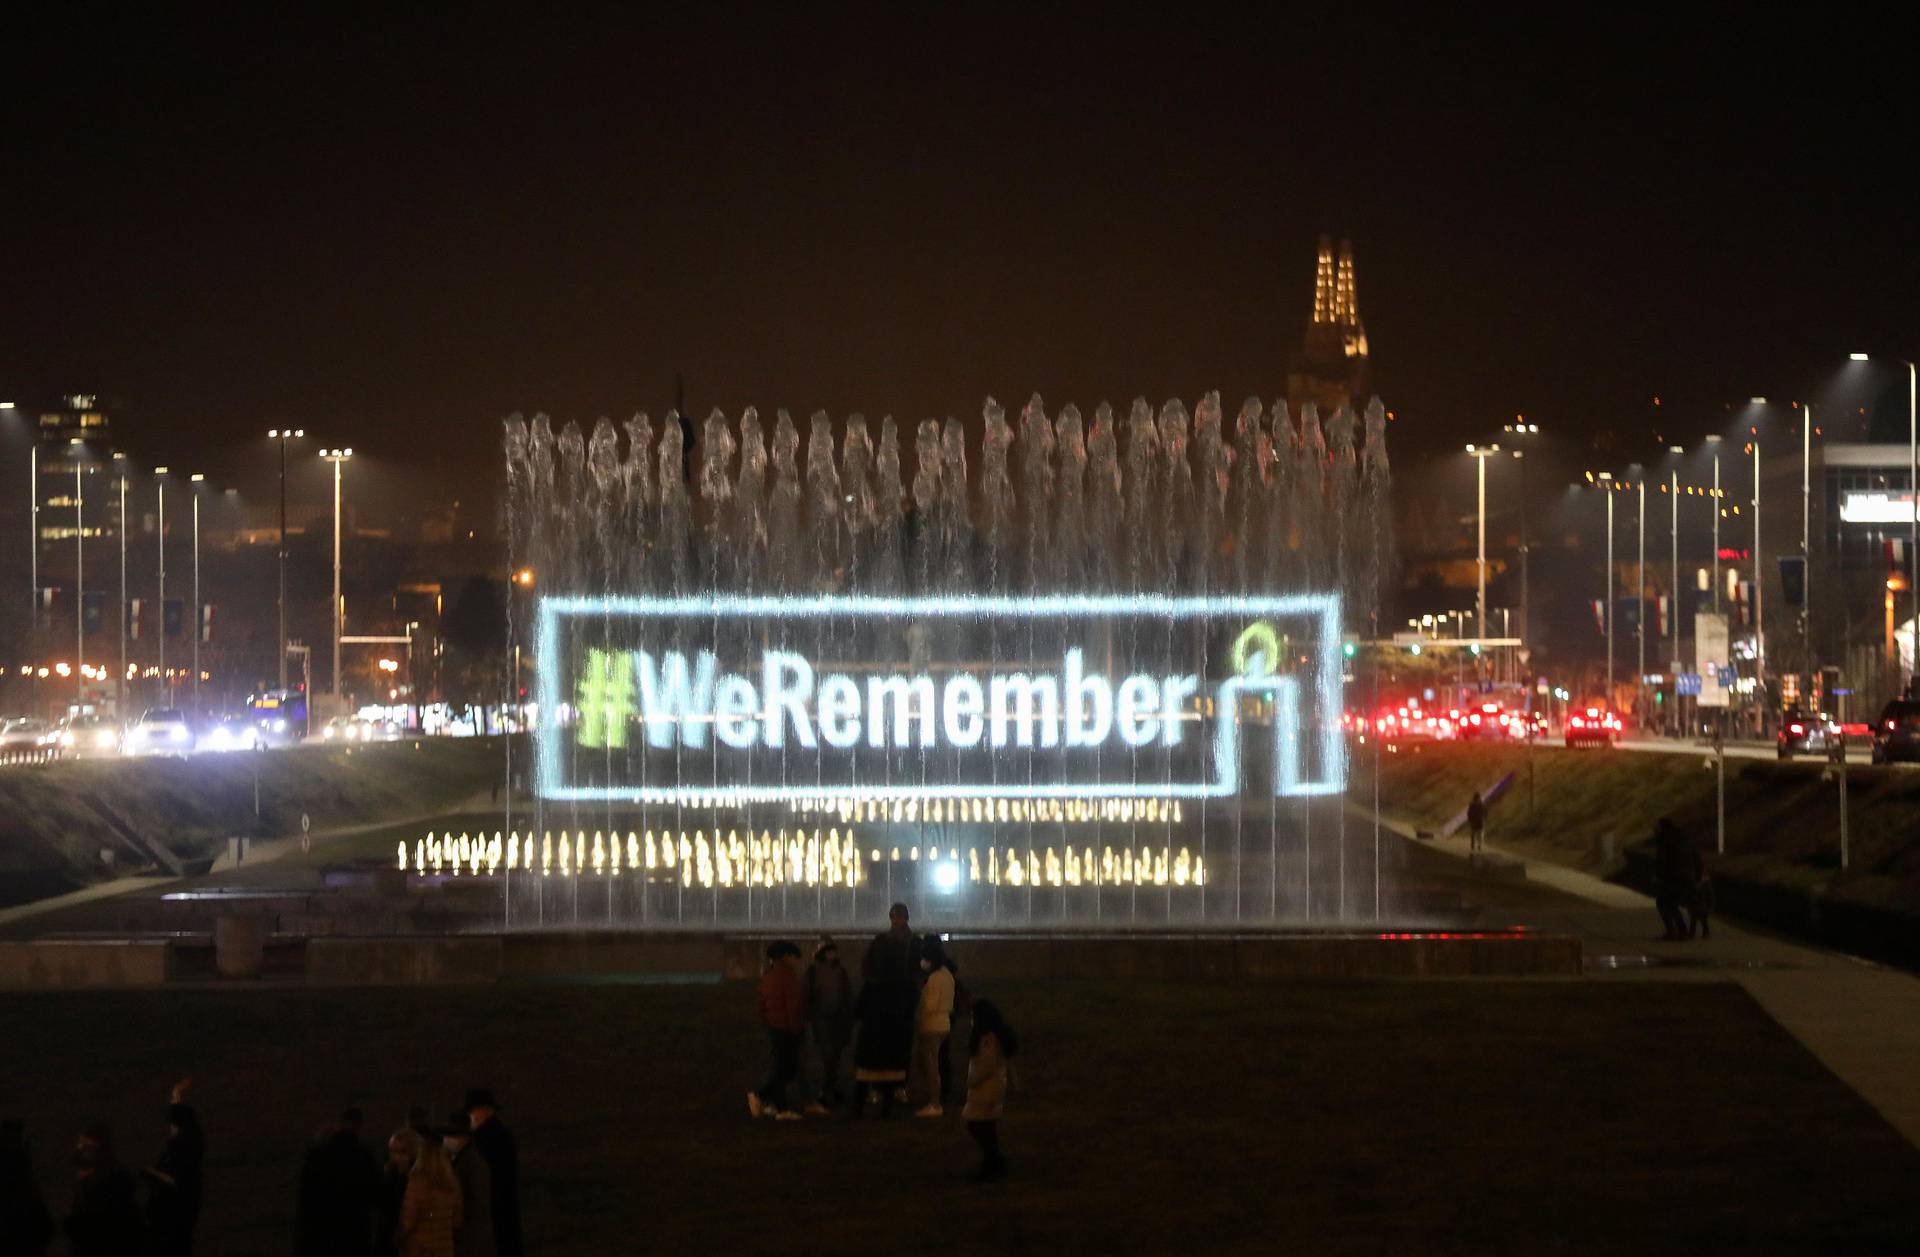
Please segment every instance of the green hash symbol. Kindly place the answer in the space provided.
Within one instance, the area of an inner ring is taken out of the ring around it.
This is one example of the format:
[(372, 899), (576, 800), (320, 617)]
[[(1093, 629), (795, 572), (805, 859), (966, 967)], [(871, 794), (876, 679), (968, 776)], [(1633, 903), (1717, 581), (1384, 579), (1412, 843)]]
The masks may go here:
[(577, 742), (584, 747), (622, 748), (626, 746), (628, 721), (635, 714), (632, 662), (630, 653), (589, 648), (578, 688), (577, 715)]

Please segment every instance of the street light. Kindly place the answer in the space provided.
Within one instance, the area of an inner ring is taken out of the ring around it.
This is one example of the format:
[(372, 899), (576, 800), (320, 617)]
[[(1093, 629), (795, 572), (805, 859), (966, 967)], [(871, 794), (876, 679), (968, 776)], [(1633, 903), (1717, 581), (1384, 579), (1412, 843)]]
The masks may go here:
[[(1675, 677), (1674, 690), (1676, 717), (1680, 698), (1678, 680), (1681, 661), (1679, 646), (1680, 634), (1680, 585), (1681, 575), (1678, 560), (1678, 500), (1679, 496), (1678, 469), (1676, 465), (1670, 472), (1671, 518), (1670, 527), (1671, 562), (1670, 619), (1671, 658), (1668, 673)], [(1682, 446), (1673, 445), (1668, 448), (1671, 455), (1678, 456), (1685, 454)]]
[(165, 661), (165, 592), (165, 478), (168, 473), (168, 467), (160, 466), (154, 469), (157, 495), (158, 597), (157, 601), (158, 625), (156, 636), (157, 645), (158, 677), (162, 688), (163, 706), (170, 704), (171, 694), (167, 681)]
[(1606, 679), (1606, 701), (1610, 711), (1614, 705), (1614, 584), (1613, 561), (1614, 535), (1613, 478), (1611, 472), (1603, 471), (1597, 474), (1598, 485), (1606, 493), (1606, 516), (1607, 520), (1604, 619), (1607, 650)]
[[(1909, 539), (1907, 585), (1910, 609), (1913, 615), (1913, 650), (1915, 671), (1920, 673), (1920, 376), (1913, 361), (1895, 358), (1888, 360), (1902, 363), (1909, 372), (1909, 477), (1910, 535)], [(1850, 361), (1869, 362), (1872, 356), (1862, 351), (1849, 354)], [(1896, 650), (1895, 667), (1897, 672), (1898, 662)]]
[(1717, 615), (1720, 610), (1720, 548), (1718, 544), (1721, 494), (1720, 467), (1720, 449), (1723, 439), (1719, 434), (1707, 435), (1705, 440), (1712, 453), (1713, 476), (1712, 493), (1712, 590), (1714, 611)]
[(1501, 452), (1498, 444), (1482, 446), (1468, 444), (1465, 451), (1477, 461), (1477, 575), (1476, 638), (1486, 637), (1486, 582), (1487, 572), (1486, 549), (1486, 460)]
[(279, 688), (284, 691), (287, 685), (286, 568), (287, 495), (286, 490), (286, 447), (288, 440), (304, 438), (304, 429), (270, 429), (268, 435), (279, 442), (279, 493), (280, 499), (278, 541), (278, 642), (277, 647)]
[(126, 454), (117, 452), (112, 456), (119, 469), (118, 483), (119, 585), (119, 667), (115, 687), (116, 702), (123, 716), (125, 712), (124, 698), (127, 687), (128, 658), (127, 635), (127, 528), (126, 495), (128, 483)]
[(1523, 645), (1529, 640), (1530, 620), (1530, 594), (1529, 571), (1530, 542), (1529, 535), (1526, 466), (1523, 458), (1526, 447), (1532, 443), (1526, 439), (1538, 435), (1539, 424), (1524, 421), (1524, 417), (1517, 415), (1515, 423), (1504, 426), (1504, 431), (1514, 435), (1523, 448), (1515, 451), (1515, 457), (1522, 460), (1520, 471), (1520, 520), (1521, 530), (1519, 551), (1521, 582), (1521, 598), (1520, 639)]
[(341, 530), (342, 474), (343, 464), (353, 456), (352, 448), (321, 449), (320, 458), (333, 464), (334, 482), (333, 582), (333, 620), (332, 683), (334, 704), (337, 709), (341, 698), (340, 656), (343, 615), (343, 606), (341, 592)]
[[(192, 563), (193, 615), (190, 629), (192, 636), (192, 693), (196, 712), (200, 704), (200, 645), (202, 606), (200, 587), (200, 492), (197, 488), (192, 495)], [(205, 475), (196, 473), (190, 476), (190, 482), (196, 486), (204, 483)]]
[(85, 686), (84, 553), (84, 499), (83, 478), (85, 455), (85, 448), (76, 437), (72, 442), (74, 463), (76, 527), (75, 531), (76, 553), (75, 607), (76, 621), (76, 675), (78, 682), (77, 700), (84, 700)]

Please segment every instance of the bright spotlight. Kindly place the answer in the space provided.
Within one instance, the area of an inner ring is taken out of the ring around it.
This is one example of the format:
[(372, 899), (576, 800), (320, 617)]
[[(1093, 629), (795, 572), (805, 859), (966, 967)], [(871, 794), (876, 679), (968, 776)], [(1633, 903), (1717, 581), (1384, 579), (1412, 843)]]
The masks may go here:
[(941, 892), (951, 893), (958, 889), (960, 882), (960, 871), (957, 864), (949, 862), (944, 862), (936, 866), (935, 873), (935, 880), (936, 886)]
[(1849, 353), (1849, 360), (1857, 362), (1864, 362), (1870, 360), (1870, 355), (1862, 352)]

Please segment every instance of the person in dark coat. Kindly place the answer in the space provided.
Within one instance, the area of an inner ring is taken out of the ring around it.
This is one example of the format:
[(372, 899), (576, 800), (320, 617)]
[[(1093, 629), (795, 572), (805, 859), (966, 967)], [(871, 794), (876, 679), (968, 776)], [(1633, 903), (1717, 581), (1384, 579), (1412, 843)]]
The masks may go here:
[(44, 1254), (53, 1234), (53, 1222), (32, 1172), (30, 1149), (21, 1123), (10, 1120), (0, 1124), (0, 1244), (10, 1246), (5, 1250), (32, 1257)]
[(469, 1118), (465, 1112), (455, 1112), (440, 1134), (460, 1189), (461, 1215), (455, 1235), (455, 1257), (496, 1257), (495, 1237), (491, 1213), (493, 1192), (490, 1169), (484, 1155), (475, 1145)]
[(1655, 864), (1655, 902), (1663, 927), (1662, 940), (1685, 940), (1691, 932), (1682, 909), (1690, 901), (1703, 870), (1697, 848), (1692, 839), (1677, 827), (1670, 817), (1662, 817), (1657, 825), (1654, 842)]
[(297, 1227), (296, 1257), (369, 1257), (373, 1249), (373, 1215), (381, 1190), (380, 1169), (371, 1151), (361, 1142), (362, 1114), (358, 1108), (347, 1108), (336, 1123), (322, 1130), (305, 1155), (301, 1172)]
[(1476, 791), (1472, 796), (1466, 812), (1466, 818), (1470, 836), (1470, 851), (1478, 851), (1483, 849), (1485, 828), (1487, 819), (1487, 808), (1484, 798)]
[(77, 1141), (75, 1155), (75, 1190), (72, 1207), (64, 1225), (73, 1257), (128, 1257), (141, 1251), (143, 1240), (140, 1212), (136, 1200), (135, 1179), (113, 1155), (110, 1133), (105, 1123), (96, 1123), (84, 1129)]
[(476, 1145), (488, 1164), (492, 1185), (491, 1211), (497, 1257), (522, 1257), (521, 1208), (517, 1145), (513, 1135), (498, 1118), (496, 1098), (486, 1089), (473, 1089), (468, 1092), (465, 1106)]
[(854, 1002), (850, 974), (841, 963), (836, 942), (830, 937), (822, 936), (805, 977), (804, 992), (810, 1036), (822, 1074), (815, 1102), (808, 1106), (808, 1112), (821, 1116), (844, 1102), (840, 1086), (841, 1065), (853, 1030)]
[(189, 1257), (202, 1201), (202, 1169), (204, 1158), (204, 1139), (194, 1109), (185, 1102), (193, 1083), (185, 1078), (174, 1085), (167, 1113), (168, 1135), (158, 1160), (144, 1172), (148, 1185), (147, 1219), (150, 1248), (155, 1257)]
[(895, 903), (890, 910), (890, 927), (871, 941), (862, 963), (862, 986), (854, 1009), (859, 1025), (855, 1048), (855, 1084), (849, 1107), (849, 1116), (860, 1117), (871, 1089), (879, 1088), (883, 1117), (890, 1114), (892, 1102), (904, 1092), (913, 1041), (921, 944), (909, 929), (909, 914), (905, 904)]

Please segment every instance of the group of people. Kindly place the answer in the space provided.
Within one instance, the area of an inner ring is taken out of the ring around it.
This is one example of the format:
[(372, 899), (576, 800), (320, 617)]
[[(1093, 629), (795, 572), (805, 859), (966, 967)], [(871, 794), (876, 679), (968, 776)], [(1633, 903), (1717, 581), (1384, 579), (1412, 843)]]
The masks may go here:
[[(989, 1181), (1007, 1172), (998, 1144), (998, 1128), (1018, 1040), (993, 1000), (971, 1000), (940, 937), (912, 933), (908, 908), (898, 902), (890, 908), (888, 929), (872, 938), (862, 959), (858, 995), (833, 938), (822, 937), (803, 972), (801, 949), (786, 939), (770, 943), (757, 997), (758, 1014), (768, 1036), (770, 1063), (766, 1080), (746, 1096), (753, 1117), (800, 1121), (804, 1114), (859, 1119), (874, 1101), (883, 1117), (918, 1093), (915, 1117), (938, 1118), (955, 1098), (951, 1080), (950, 1041), (956, 1018), (971, 1020), (962, 1115), (983, 1156), (976, 1177)], [(797, 1107), (804, 1053), (810, 1042), (819, 1080), (803, 1107)], [(849, 1042), (854, 1050), (851, 1094), (841, 1092), (842, 1065)]]
[(1655, 904), (1662, 923), (1664, 941), (1679, 941), (1699, 937), (1710, 937), (1710, 920), (1714, 900), (1712, 883), (1700, 847), (1690, 834), (1678, 827), (1670, 817), (1662, 817), (1657, 824), (1654, 839), (1655, 871)]
[(301, 1171), (297, 1232), (299, 1257), (518, 1257), (522, 1251), (517, 1143), (498, 1115), (498, 1104), (490, 1091), (474, 1088), (441, 1125), (434, 1125), (424, 1105), (410, 1109), (407, 1122), (389, 1135), (383, 1165), (362, 1140), (363, 1114), (349, 1107), (309, 1146)]
[[(301, 1172), (296, 1250), (300, 1257), (521, 1257), (518, 1151), (490, 1092), (475, 1089), (443, 1126), (434, 1127), (420, 1106), (389, 1139), (384, 1167), (361, 1139), (362, 1114), (351, 1107), (320, 1133), (306, 1153)], [(107, 1124), (90, 1123), (76, 1140), (72, 1205), (58, 1229), (33, 1176), (30, 1147), (20, 1122), (0, 1122), (0, 1254), (45, 1254), (59, 1229), (65, 1231), (73, 1257), (190, 1257), (201, 1206), (205, 1142), (196, 1112), (186, 1101), (192, 1082), (175, 1084), (166, 1113), (167, 1133), (159, 1156), (137, 1175), (117, 1159)]]
[[(195, 1110), (186, 1102), (193, 1083), (187, 1078), (174, 1085), (166, 1111), (167, 1132), (159, 1155), (137, 1175), (116, 1157), (110, 1128), (103, 1122), (90, 1123), (77, 1136), (73, 1158), (74, 1177), (72, 1203), (59, 1229), (67, 1235), (73, 1257), (125, 1257), (129, 1254), (180, 1257), (190, 1253), (200, 1210), (204, 1140)], [(43, 1254), (56, 1233), (55, 1223), (33, 1176), (30, 1147), (23, 1126), (15, 1121), (0, 1122), (0, 1252)]]

